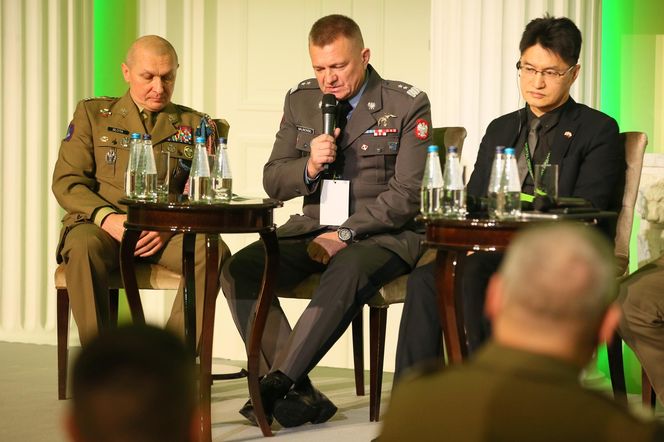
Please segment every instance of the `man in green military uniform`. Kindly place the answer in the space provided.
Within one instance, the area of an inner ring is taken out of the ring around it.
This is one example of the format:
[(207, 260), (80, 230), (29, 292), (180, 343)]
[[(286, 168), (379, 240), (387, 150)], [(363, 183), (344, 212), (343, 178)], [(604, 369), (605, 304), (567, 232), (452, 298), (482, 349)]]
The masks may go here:
[[(191, 109), (171, 102), (178, 66), (178, 58), (174, 48), (166, 39), (152, 35), (141, 37), (133, 43), (122, 66), (123, 77), (129, 85), (129, 91), (121, 98), (106, 97), (83, 100), (78, 104), (66, 135), (62, 142), (53, 175), (52, 190), (60, 205), (66, 210), (57, 255), (58, 262), (64, 262), (70, 303), (83, 345), (97, 333), (98, 328), (109, 324), (108, 282), (110, 273), (119, 268), (119, 245), (124, 231), (125, 209), (118, 201), (124, 196), (124, 180), (129, 154), (129, 137), (132, 132), (151, 134), (155, 151), (165, 150), (171, 152), (171, 192), (182, 192), (193, 152), (195, 130), (205, 117), (213, 129), (208, 140), (210, 145), (216, 138), (216, 130), (207, 116)], [(134, 253), (138, 259), (162, 265), (175, 271), (181, 271), (182, 234), (148, 231), (142, 233)], [(204, 247), (202, 239), (196, 243), (196, 293), (204, 293)], [(169, 318), (169, 327), (183, 333), (182, 283)], [(203, 296), (197, 297), (197, 336), (200, 332)], [(228, 254), (227, 246), (222, 245), (221, 257)]]
[(580, 371), (591, 361), (597, 342), (611, 339), (621, 313), (614, 302), (614, 260), (608, 243), (593, 230), (579, 225), (551, 224), (522, 234), (512, 243), (498, 273), (492, 277), (487, 291), (486, 312), (493, 324), (493, 339), (463, 366), (455, 366), (410, 382), (405, 379), (396, 386), (384, 426), (380, 442), (411, 440), (496, 441), (647, 441), (664, 440), (664, 428), (659, 424), (638, 419), (604, 395), (584, 389), (578, 382)]

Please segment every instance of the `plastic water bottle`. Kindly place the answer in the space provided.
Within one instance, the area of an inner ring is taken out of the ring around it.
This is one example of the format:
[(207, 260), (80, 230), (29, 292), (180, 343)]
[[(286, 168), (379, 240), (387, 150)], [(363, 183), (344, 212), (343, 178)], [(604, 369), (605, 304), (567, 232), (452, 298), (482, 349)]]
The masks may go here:
[(504, 199), (504, 195), (499, 196), (501, 180), (503, 174), (505, 161), (504, 146), (497, 146), (496, 148), (494, 160), (492, 165), (488, 188), (488, 216), (493, 219), (497, 218), (496, 211), (499, 199)]
[(432, 145), (428, 147), (428, 151), (421, 188), (421, 193), (420, 210), (423, 215), (429, 217), (434, 217), (442, 214), (442, 208), (441, 204), (443, 188), (443, 180), (438, 151), (438, 146)]
[(460, 219), (465, 218), (466, 213), (464, 179), (457, 148), (454, 146), (450, 146), (447, 151), (445, 166), (443, 176), (443, 188), (442, 208), (443, 216), (447, 218)]
[(499, 204), (496, 209), (496, 216), (500, 219), (514, 219), (520, 217), (521, 213), (521, 203), (520, 198), (521, 190), (521, 186), (517, 163), (515, 156), (515, 152), (514, 148), (509, 147), (504, 149), (505, 157), (504, 171), (502, 175), (500, 188), (503, 195), (502, 204)]
[(214, 195), (214, 199), (220, 201), (230, 201), (232, 197), (232, 176), (227, 148), (227, 139), (221, 136), (218, 140), (217, 148), (215, 154), (215, 159), (211, 174), (212, 176), (212, 188)]
[(150, 134), (144, 134), (136, 171), (136, 198), (149, 201), (156, 201), (157, 197), (156, 187), (157, 175), (156, 165), (154, 155), (152, 142)]
[(138, 133), (132, 133), (129, 148), (129, 157), (125, 177), (125, 195), (129, 198), (136, 198), (136, 173), (138, 162), (142, 147), (141, 135)]
[(208, 161), (208, 154), (204, 137), (197, 137), (189, 177), (189, 200), (193, 202), (207, 202), (211, 199), (210, 184), (210, 169)]

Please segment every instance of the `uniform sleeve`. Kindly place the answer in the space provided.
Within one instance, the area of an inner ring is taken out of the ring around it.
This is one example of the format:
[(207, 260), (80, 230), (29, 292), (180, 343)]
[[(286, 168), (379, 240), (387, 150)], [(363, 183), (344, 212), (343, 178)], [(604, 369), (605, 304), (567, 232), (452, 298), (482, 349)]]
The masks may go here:
[(304, 175), (309, 153), (303, 156), (303, 151), (297, 148), (298, 133), (291, 108), (292, 104), (291, 94), (287, 93), (284, 105), (284, 113), (269, 160), (264, 167), (263, 176), (263, 185), (266, 192), (270, 197), (282, 200), (287, 200), (298, 197), (312, 194), (317, 190), (318, 180), (308, 186), (305, 182)]
[(98, 183), (95, 177), (96, 165), (95, 165), (91, 123), (84, 102), (79, 102), (75, 111), (73, 119), (69, 127), (67, 135), (61, 144), (57, 161), (54, 170), (52, 184), (52, 191), (59, 204), (68, 214), (78, 214), (89, 220), (93, 220), (95, 214), (100, 208), (107, 207), (117, 210), (115, 206), (97, 194)]
[[(394, 176), (389, 180), (387, 190), (379, 194), (374, 202), (365, 206), (354, 213), (344, 222), (343, 226), (350, 228), (360, 236), (376, 234), (400, 229), (414, 218), (419, 213), (421, 182), (425, 164), (428, 146), (431, 142), (431, 115), (429, 99), (425, 93), (419, 93), (415, 99), (410, 100), (411, 106), (407, 111), (401, 131), (400, 144), (397, 156)], [(428, 130), (427, 136), (423, 139), (417, 138), (418, 126), (422, 123), (426, 123)]]

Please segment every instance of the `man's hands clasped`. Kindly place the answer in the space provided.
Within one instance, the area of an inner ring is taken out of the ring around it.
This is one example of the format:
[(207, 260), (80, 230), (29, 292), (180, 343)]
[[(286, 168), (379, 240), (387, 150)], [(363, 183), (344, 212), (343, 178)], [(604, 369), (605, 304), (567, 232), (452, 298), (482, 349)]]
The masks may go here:
[[(163, 248), (168, 240), (173, 236), (173, 232), (142, 231), (135, 248), (134, 256), (144, 257), (148, 257), (153, 255)], [(124, 224), (126, 220), (126, 215), (122, 214), (111, 214), (106, 217), (102, 223), (101, 228), (117, 241), (121, 243), (124, 232)]]

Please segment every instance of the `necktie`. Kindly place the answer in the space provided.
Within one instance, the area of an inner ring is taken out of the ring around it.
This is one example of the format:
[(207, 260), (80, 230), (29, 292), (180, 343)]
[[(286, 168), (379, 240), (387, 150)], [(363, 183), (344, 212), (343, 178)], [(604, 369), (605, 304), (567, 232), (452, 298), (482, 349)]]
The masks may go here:
[(342, 100), (337, 104), (336, 123), (337, 126), (340, 130), (340, 134), (337, 139), (337, 143), (338, 147), (343, 140), (344, 136), (344, 130), (348, 120), (348, 115), (352, 108), (351, 104), (346, 100)]
[(528, 134), (528, 145), (530, 153), (531, 161), (535, 151), (537, 147), (538, 141), (539, 130), (541, 126), (541, 120), (538, 118), (534, 118), (530, 124), (530, 130)]
[(143, 116), (144, 124), (147, 133), (151, 133), (154, 127), (154, 121), (156, 114), (154, 114), (150, 111), (145, 109), (142, 112)]
[(525, 149), (528, 148), (531, 161), (531, 167), (534, 164), (533, 157), (536, 147), (537, 149), (539, 131), (541, 124), (541, 120), (538, 118), (533, 118), (530, 123), (529, 127), (530, 127), (527, 137), (527, 144), (522, 151), (518, 159), (517, 164), (522, 187), (525, 182), (529, 173)]

